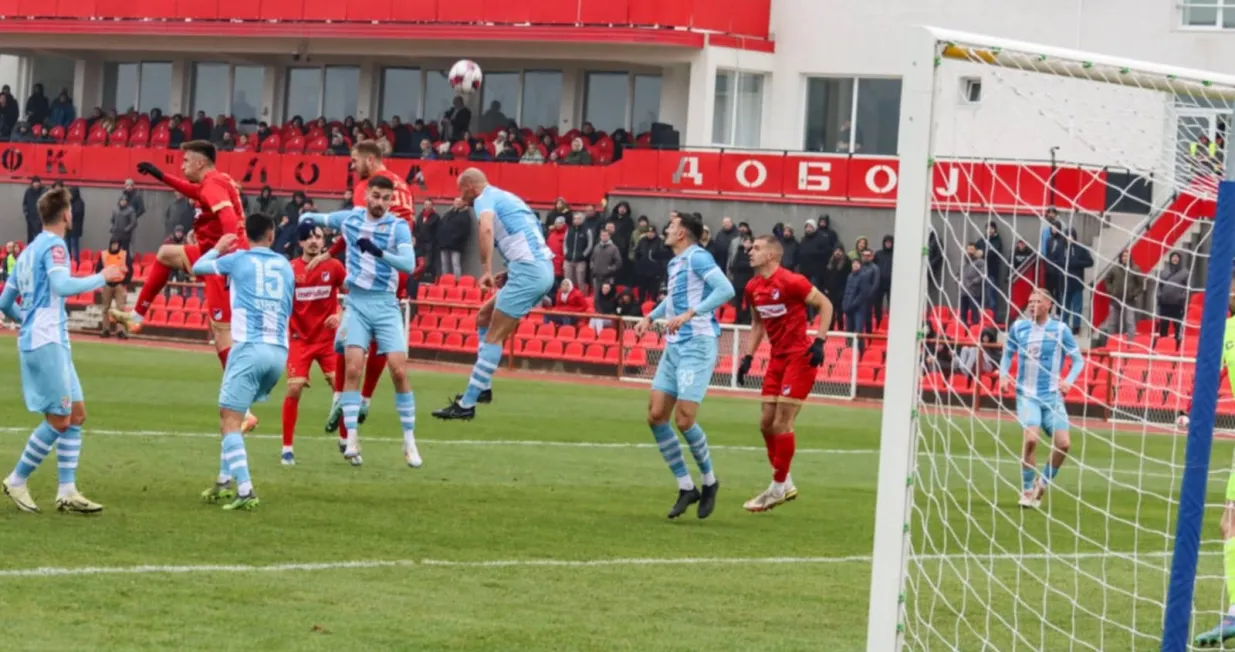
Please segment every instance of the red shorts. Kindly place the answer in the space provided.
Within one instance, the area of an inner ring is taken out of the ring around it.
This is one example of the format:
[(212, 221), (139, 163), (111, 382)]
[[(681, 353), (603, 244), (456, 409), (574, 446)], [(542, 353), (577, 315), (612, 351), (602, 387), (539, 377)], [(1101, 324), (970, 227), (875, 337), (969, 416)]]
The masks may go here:
[[(231, 316), (230, 301), (227, 278), (219, 275), (208, 275), (199, 279), (205, 285), (205, 304), (208, 310), (208, 319), (218, 323), (230, 323)], [(202, 257), (203, 253), (199, 245), (187, 244), (182, 246), (191, 267)]]
[(814, 385), (817, 369), (810, 365), (810, 356), (805, 352), (774, 357), (770, 359), (765, 372), (761, 395), (768, 402), (783, 402), (800, 403), (808, 397)]
[(402, 272), (398, 272), (398, 286), (396, 294), (398, 299), (402, 300), (410, 298), (407, 295), (407, 284), (410, 278), (410, 275)]
[(333, 375), (337, 370), (337, 354), (334, 348), (333, 337), (316, 343), (311, 343), (295, 339), (290, 340), (287, 362), (287, 377), (309, 379), (312, 365), (315, 361), (324, 374)]

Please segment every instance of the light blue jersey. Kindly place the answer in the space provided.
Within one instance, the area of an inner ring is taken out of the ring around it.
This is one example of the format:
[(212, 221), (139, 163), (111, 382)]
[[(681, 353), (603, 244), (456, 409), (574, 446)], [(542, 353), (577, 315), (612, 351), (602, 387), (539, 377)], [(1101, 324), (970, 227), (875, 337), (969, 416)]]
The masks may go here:
[(53, 286), (52, 274), (71, 276), (70, 259), (67, 252), (67, 246), (63, 238), (45, 230), (33, 240), (29, 246), (17, 259), (13, 273), (16, 291), (20, 296), (22, 316), (18, 342), (20, 351), (31, 351), (48, 344), (58, 344), (70, 347), (65, 299), (70, 294), (59, 294)]
[(1071, 358), (1072, 364), (1070, 371), (1064, 382), (1071, 385), (1082, 371), (1084, 364), (1082, 355), (1070, 329), (1063, 322), (1049, 317), (1043, 325), (1027, 319), (1017, 320), (1008, 331), (1000, 368), (1003, 375), (1008, 372), (1013, 354), (1019, 356), (1016, 389), (1018, 398), (1035, 399), (1044, 402), (1059, 400), (1064, 354)]
[(230, 280), (231, 330), (232, 339), (238, 345), (249, 343), (274, 345), (286, 349), (289, 344), (289, 324), (293, 303), (295, 279), (290, 262), (283, 256), (265, 247), (256, 247), (217, 258), (203, 258), (193, 269), (228, 276)]
[[(697, 245), (692, 245), (669, 261), (668, 270), (667, 295), (663, 317), (670, 320), (694, 308), (697, 314), (665, 339), (670, 343), (684, 342), (695, 337), (716, 338), (720, 332), (719, 321), (712, 310), (732, 298), (734, 290), (710, 253)], [(709, 301), (706, 305), (715, 304), (704, 310), (704, 298), (715, 292), (724, 293), (726, 286), (728, 295), (719, 301)]]
[[(300, 220), (310, 219), (342, 234), (347, 245), (346, 254), (347, 284), (349, 291), (386, 292), (393, 294), (397, 292), (399, 280), (398, 271), (410, 272), (414, 265), (413, 240), (408, 222), (390, 213), (376, 220), (370, 218), (366, 208), (361, 207), (327, 214), (305, 213)], [(360, 239), (368, 239), (386, 254), (384, 258), (393, 264), (382, 264), (372, 255), (361, 251), (357, 245)], [(395, 264), (395, 257), (412, 256), (411, 265)]]
[(476, 198), (473, 203), (474, 212), (478, 220), (486, 212), (493, 213), (494, 234), (497, 248), (507, 263), (544, 261), (552, 260), (554, 256), (546, 244), (539, 221), (534, 213), (523, 200), (511, 193), (489, 184)]

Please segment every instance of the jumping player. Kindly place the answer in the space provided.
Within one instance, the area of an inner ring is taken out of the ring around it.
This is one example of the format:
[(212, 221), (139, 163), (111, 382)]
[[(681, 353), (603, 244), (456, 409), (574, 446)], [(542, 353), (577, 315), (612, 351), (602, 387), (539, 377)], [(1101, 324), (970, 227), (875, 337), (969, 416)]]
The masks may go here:
[[(1022, 493), (1019, 503), (1021, 507), (1035, 510), (1066, 459), (1070, 447), (1069, 422), (1063, 400), (1084, 367), (1084, 359), (1070, 329), (1062, 322), (1050, 317), (1051, 295), (1044, 289), (1037, 289), (1031, 294), (1026, 311), (1026, 316), (1016, 321), (1009, 329), (1000, 366), (1001, 388), (1004, 392), (1011, 386), (1016, 388), (1018, 420), (1024, 430), (1022, 456)], [(1035, 454), (1040, 432), (1052, 441), (1051, 454), (1039, 477)], [(1066, 378), (1060, 380), (1062, 360), (1065, 353), (1071, 360), (1071, 368)], [(1013, 355), (1019, 356), (1016, 381), (1008, 374)]]
[(234, 234), (226, 234), (192, 266), (192, 273), (197, 276), (226, 276), (231, 279), (230, 292), (235, 319), (229, 323), (237, 347), (234, 355), (230, 356), (223, 376), (219, 397), (220, 428), (222, 436), (220, 473), (214, 485), (201, 494), (206, 502), (231, 501), (223, 506), (225, 510), (251, 510), (260, 504), (251, 481), (241, 424), (252, 404), (265, 401), (279, 380), (287, 362), (289, 321), (291, 316), (295, 281), (290, 262), (282, 255), (271, 250), (275, 231), (274, 219), (261, 214), (246, 217), (245, 232), (254, 245), (251, 250), (234, 252), (238, 239)]
[(337, 358), (334, 343), (340, 320), (338, 295), (346, 274), (342, 264), (334, 258), (309, 270), (308, 263), (325, 248), (323, 231), (319, 226), (302, 222), (299, 226), (299, 241), (303, 252), (302, 257), (291, 262), (295, 280), (295, 293), (290, 325), (290, 345), (287, 362), (287, 390), (282, 409), (282, 443), (281, 464), (294, 465), (293, 443), (300, 397), (304, 387), (308, 386), (311, 367), (315, 361), (332, 388), (336, 379)]
[[(352, 166), (357, 178), (353, 188), (354, 208), (365, 208), (369, 180), (378, 177), (389, 179), (394, 187), (394, 195), (389, 212), (406, 221), (409, 227), (413, 225), (415, 214), (414, 198), (408, 185), (397, 175), (384, 166), (381, 149), (373, 140), (359, 141), (352, 149), (351, 158)], [(379, 354), (375, 341), (370, 347), (365, 365), (364, 378), (361, 390), (362, 400), (358, 423), (363, 424), (367, 417), (371, 398), (387, 364), (386, 356)], [(344, 238), (337, 238), (329, 250), (318, 255), (307, 265), (309, 270), (344, 253), (346, 246)], [(342, 414), (341, 406), (337, 398), (331, 408), (325, 430), (332, 433), (337, 427)], [(399, 271), (397, 298), (405, 298), (409, 274)], [(342, 375), (336, 378), (335, 393), (342, 392)], [(343, 352), (339, 352), (339, 365), (343, 364)]]
[(751, 307), (752, 323), (746, 354), (742, 360), (737, 375), (739, 385), (744, 384), (755, 354), (766, 335), (771, 344), (771, 358), (764, 375), (760, 427), (773, 471), (773, 480), (769, 488), (745, 503), (744, 508), (751, 512), (763, 512), (795, 499), (798, 493), (790, 478), (790, 466), (796, 449), (794, 424), (803, 402), (809, 395), (824, 356), (824, 341), (821, 337), (809, 338), (807, 330), (807, 305), (819, 312), (818, 333), (823, 333), (831, 322), (833, 308), (831, 302), (804, 277), (782, 267), (783, 247), (775, 237), (766, 235), (755, 239), (749, 253), (755, 276), (745, 287), (745, 301)]
[[(17, 259), (11, 279), (0, 295), (0, 312), (19, 324), (18, 345), (23, 394), (28, 411), (44, 414), (44, 420), (32, 433), (13, 471), (2, 483), (3, 490), (22, 512), (40, 512), (27, 487), (28, 478), (54, 448), (56, 452), (59, 480), (56, 504), (59, 511), (87, 513), (100, 512), (104, 507), (79, 494), (75, 484), (76, 472), (82, 444), (82, 428), (86, 415), (82, 389), (72, 360), (67, 326), (66, 297), (102, 288), (106, 283), (123, 281), (125, 269), (110, 265), (100, 273), (84, 278), (72, 278), (65, 239), (71, 223), (70, 194), (61, 188), (48, 191), (37, 202), (43, 230)], [(14, 302), (20, 296), (20, 309)]]
[[(666, 346), (653, 381), (648, 410), (648, 422), (663, 458), (677, 479), (679, 487), (678, 498), (668, 514), (670, 520), (681, 516), (691, 504), (698, 503), (697, 517), (706, 519), (714, 510), (719, 484), (714, 474), (706, 435), (696, 420), (698, 409), (705, 396), (716, 362), (719, 324), (713, 311), (734, 297), (735, 291), (711, 254), (697, 244), (703, 233), (703, 222), (695, 215), (683, 214), (673, 218), (665, 232), (665, 243), (675, 254), (668, 267), (667, 296), (651, 312), (636, 324), (635, 333), (641, 338), (654, 320), (667, 319)], [(702, 491), (696, 487), (687, 469), (677, 435), (669, 424), (671, 414), (678, 430), (686, 440), (700, 470)]]
[(474, 418), (476, 404), (491, 398), (492, 377), (500, 364), (504, 342), (516, 329), (520, 320), (538, 305), (551, 288), (554, 280), (552, 254), (545, 241), (537, 217), (521, 198), (489, 184), (484, 172), (469, 167), (458, 178), (460, 194), (464, 201), (472, 204), (478, 221), (478, 244), (483, 273), (479, 285), (486, 291), (498, 285), (492, 269), (494, 243), (507, 263), (506, 283), (482, 307), (477, 319), (480, 344), (476, 363), (464, 393), (455, 397), (451, 404), (432, 413), (435, 418), (449, 420)]
[[(132, 313), (114, 309), (109, 314), (131, 332), (138, 332), (155, 299), (164, 289), (173, 270), (180, 269), (190, 273), (194, 263), (225, 234), (237, 235), (237, 248), (247, 249), (243, 205), (233, 180), (215, 167), (217, 154), (214, 145), (207, 141), (196, 140), (183, 143), (180, 148), (183, 152), (182, 170), (185, 178), (166, 174), (150, 163), (140, 163), (137, 167), (139, 173), (150, 176), (197, 203), (199, 211), (192, 227), (197, 244), (164, 245), (158, 250), (156, 263), (150, 267)], [(221, 365), (225, 368), (232, 343), (232, 336), (229, 327), (231, 309), (226, 280), (218, 276), (203, 278), (211, 332)], [(246, 414), (244, 433), (256, 428), (257, 418)]]
[(346, 345), (344, 390), (340, 399), (343, 409), (343, 420), (349, 436), (343, 456), (354, 466), (361, 464), (357, 427), (361, 403), (360, 386), (365, 354), (373, 341), (377, 341), (378, 353), (386, 356), (396, 393), (395, 402), (404, 434), (404, 455), (408, 465), (417, 469), (422, 463), (415, 441), (415, 400), (406, 371), (407, 340), (402, 313), (396, 296), (398, 277), (396, 271), (411, 272), (416, 262), (409, 223), (388, 212), (394, 195), (394, 183), (386, 177), (372, 177), (368, 183), (365, 209), (352, 209), (328, 214), (306, 213), (301, 215), (300, 222), (315, 221), (341, 233), (347, 244), (347, 279), (348, 295), (340, 332)]

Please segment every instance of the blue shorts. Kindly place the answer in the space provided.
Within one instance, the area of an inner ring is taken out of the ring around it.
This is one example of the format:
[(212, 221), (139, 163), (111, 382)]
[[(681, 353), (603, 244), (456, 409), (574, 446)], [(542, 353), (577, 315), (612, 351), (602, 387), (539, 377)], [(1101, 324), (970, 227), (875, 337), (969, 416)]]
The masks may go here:
[(707, 392), (717, 360), (717, 341), (715, 337), (697, 336), (681, 342), (667, 344), (653, 380), (652, 388), (683, 401), (701, 403)]
[(1018, 420), (1023, 428), (1039, 427), (1045, 436), (1050, 437), (1057, 431), (1068, 431), (1070, 424), (1064, 404), (1058, 397), (1041, 399), (1037, 398), (1017, 396), (1017, 410)]
[(282, 347), (276, 345), (256, 343), (242, 343), (232, 349), (226, 365), (219, 396), (219, 407), (242, 413), (247, 411), (255, 403), (264, 402), (278, 382), (286, 366), (288, 351)]
[(528, 261), (520, 261), (508, 264), (507, 268), (508, 274), (506, 284), (498, 291), (495, 308), (504, 314), (516, 319), (520, 319), (539, 306), (543, 298), (551, 291), (554, 280), (553, 262), (548, 260), (534, 262)]
[(404, 319), (403, 312), (398, 301), (393, 294), (360, 295), (353, 293), (348, 298), (337, 336), (337, 341), (341, 339), (346, 347), (355, 347), (368, 350), (372, 342), (376, 342), (378, 355), (385, 355), (396, 352), (407, 353), (408, 342), (404, 327)]
[(72, 403), (83, 401), (83, 392), (71, 356), (70, 348), (57, 344), (47, 344), (30, 351), (19, 352), (23, 394), (27, 408), (31, 412), (63, 416), (70, 415)]

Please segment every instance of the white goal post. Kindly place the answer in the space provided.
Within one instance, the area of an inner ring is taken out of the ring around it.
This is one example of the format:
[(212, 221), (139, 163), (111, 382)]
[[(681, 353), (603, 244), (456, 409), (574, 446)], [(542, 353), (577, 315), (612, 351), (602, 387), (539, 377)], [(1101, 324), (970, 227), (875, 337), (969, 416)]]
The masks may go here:
[[(1108, 214), (1086, 214), (1076, 196), (1056, 192), (1055, 163), (1039, 185), (1050, 189), (1049, 197), (997, 179), (987, 185), (992, 195), (955, 202), (938, 194), (934, 175), (942, 164), (966, 174), (1001, 156), (1024, 160), (1062, 140), (1062, 163), (1103, 169), (1092, 177), (1125, 205), (1140, 204), (1146, 224), (1171, 211), (1171, 197), (1194, 197), (1208, 205), (1208, 214), (1169, 214), (1178, 224), (1154, 256), (1167, 257), (1201, 219), (1215, 218), (1213, 242), (1196, 235), (1195, 265), (1207, 278), (1205, 286), (1185, 289), (1205, 296), (1198, 355), (1166, 356), (1175, 378), (1195, 374), (1191, 429), (1186, 438), (1161, 433), (1163, 424), (1134, 416), (1120, 424), (1072, 416), (1072, 450), (1041, 510), (1019, 511), (1021, 441), (1015, 402), (994, 389), (986, 412), (931, 404), (923, 390), (952, 390), (952, 377), (928, 372), (889, 375), (884, 387), (867, 650), (1159, 650), (1190, 650), (1190, 622), (1222, 612), (1220, 570), (1196, 560), (1215, 544), (1212, 522), (1201, 537), (1202, 508), (1212, 520), (1218, 506), (1205, 503), (1220, 354), (1235, 239), (1235, 186), (1217, 181), (1229, 172), (1225, 151), (1206, 157), (1207, 140), (1188, 132), (1180, 108), (1228, 114), (1235, 103), (1235, 77), (930, 27), (916, 27), (906, 33), (899, 130), (900, 185), (896, 208), (894, 269), (887, 360), (925, 362), (929, 328), (938, 313), (956, 314), (966, 326), (975, 301), (984, 326), (992, 303), (1008, 312), (990, 321), (1002, 332), (1016, 310), (1010, 285), (1027, 278), (1015, 268), (1006, 282), (984, 281), (976, 300), (969, 288), (967, 244), (981, 243), (988, 229), (1010, 229), (1034, 256), (1048, 259), (1037, 238), (1052, 248), (1060, 237), (1070, 262), (1073, 246), (1092, 249), (1092, 269), (1083, 280), (1083, 305), (1054, 301), (1066, 321), (1071, 313), (1082, 349), (1101, 348), (1110, 322), (1122, 329), (1123, 317), (1096, 324), (1100, 278), (1121, 255), (1120, 242), (1137, 242), (1144, 224), (1122, 231)], [(1111, 181), (1106, 165), (1152, 179), (1154, 197), (1143, 197)], [(956, 85), (982, 78), (984, 96), (1002, 97), (1003, 104), (968, 107)], [(1109, 310), (1164, 319), (1153, 302), (1112, 298)], [(942, 281), (928, 271), (928, 250), (938, 242), (960, 262), (942, 262)], [(1105, 235), (1080, 245), (1073, 225), (1085, 220)], [(1158, 267), (1128, 273), (1150, 284), (1158, 282)], [(1215, 473), (1225, 480), (1228, 456), (1218, 455)], [(1046, 223), (1058, 213), (1071, 214), (1063, 227)], [(1050, 444), (1039, 444), (1037, 461), (1043, 463)]]

